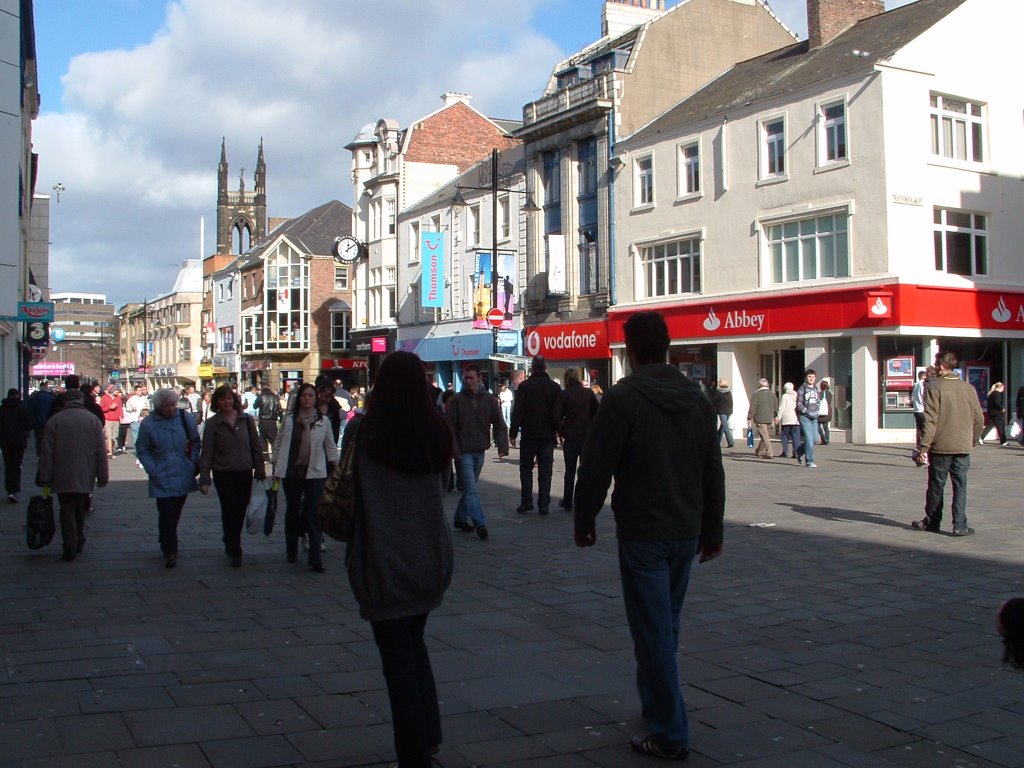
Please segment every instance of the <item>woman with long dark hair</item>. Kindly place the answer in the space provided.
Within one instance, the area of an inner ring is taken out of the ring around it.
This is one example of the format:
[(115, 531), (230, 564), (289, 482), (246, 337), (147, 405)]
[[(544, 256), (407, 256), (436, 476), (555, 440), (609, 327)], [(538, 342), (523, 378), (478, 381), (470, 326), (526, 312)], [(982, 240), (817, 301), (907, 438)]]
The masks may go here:
[(309, 541), (308, 564), (316, 573), (323, 573), (322, 550), (322, 535), (317, 506), (324, 487), (329, 469), (338, 459), (338, 449), (329, 421), (317, 407), (317, 392), (312, 384), (304, 383), (298, 387), (274, 447), (274, 477), (282, 480), (286, 503), (285, 525), (286, 553), (289, 562), (296, 562), (299, 536), (302, 530), (308, 531)]
[(395, 748), (400, 768), (427, 766), (442, 740), (437, 694), (428, 653), (423, 638), (428, 613), (439, 606), (451, 579), (453, 563), (451, 533), (443, 509), (446, 470), (451, 464), (453, 440), (450, 428), (434, 403), (423, 364), (415, 354), (398, 351), (383, 359), (357, 430), (354, 422), (345, 432), (342, 449), (355, 432), (356, 517), (348, 570), (350, 583), (362, 617), (369, 621), (380, 653), (391, 706)]
[(200, 475), (199, 490), (206, 496), (212, 479), (220, 502), (224, 545), (232, 567), (240, 567), (242, 554), (241, 533), (251, 495), (253, 478), (260, 481), (265, 479), (263, 448), (254, 418), (244, 412), (241, 399), (229, 385), (221, 385), (214, 391), (211, 408), (214, 413), (204, 426), (199, 464)]

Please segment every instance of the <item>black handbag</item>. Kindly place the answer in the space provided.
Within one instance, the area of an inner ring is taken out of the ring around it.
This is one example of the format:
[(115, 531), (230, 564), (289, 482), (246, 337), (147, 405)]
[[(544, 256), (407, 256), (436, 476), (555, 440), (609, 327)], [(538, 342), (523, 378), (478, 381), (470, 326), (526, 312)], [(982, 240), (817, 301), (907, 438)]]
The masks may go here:
[(275, 522), (278, 499), (278, 491), (272, 486), (266, 490), (267, 500), (267, 505), (264, 518), (263, 531), (267, 537), (271, 534)]
[(55, 534), (56, 528), (52, 496), (35, 495), (30, 498), (27, 511), (26, 528), (26, 536), (27, 544), (30, 549), (36, 550), (46, 546), (51, 542)]
[(318, 505), (318, 512), (323, 533), (338, 541), (350, 542), (353, 536), (355, 521), (355, 504), (356, 490), (355, 459), (356, 445), (361, 419), (355, 419), (347, 426), (340, 458), (327, 480)]

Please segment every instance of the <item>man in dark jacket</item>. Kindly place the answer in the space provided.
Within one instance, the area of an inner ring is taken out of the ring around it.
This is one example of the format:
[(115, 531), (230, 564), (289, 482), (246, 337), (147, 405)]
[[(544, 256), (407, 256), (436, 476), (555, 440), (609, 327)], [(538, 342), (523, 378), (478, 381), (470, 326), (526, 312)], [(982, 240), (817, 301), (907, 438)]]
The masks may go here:
[(72, 400), (77, 401), (79, 391), (82, 395), (82, 401), (84, 408), (98, 418), (102, 426), (105, 420), (103, 413), (93, 394), (94, 384), (88, 381), (83, 387), (79, 376), (72, 374), (65, 377), (65, 391), (56, 396), (50, 413), (51, 417), (59, 412)]
[(2, 451), (5, 474), (5, 489), (10, 503), (18, 503), (17, 495), (20, 491), (22, 464), (28, 441), (28, 434), (32, 429), (32, 422), (27, 410), (21, 400), (19, 389), (12, 388), (7, 391), (7, 397), (0, 402), (0, 447)]
[(257, 398), (256, 406), (258, 433), (264, 445), (264, 458), (269, 462), (271, 449), (277, 438), (280, 419), (280, 401), (268, 387), (264, 387)]
[(40, 382), (38, 390), (29, 396), (27, 406), (28, 412), (33, 424), (34, 432), (36, 453), (38, 458), (41, 450), (41, 443), (46, 422), (49, 418), (54, 401), (54, 394), (50, 391), (48, 382), (44, 380)]
[(565, 464), (563, 495), (559, 505), (562, 509), (571, 510), (577, 465), (592, 419), (598, 408), (598, 403), (594, 392), (588, 387), (583, 386), (577, 368), (571, 367), (565, 371), (565, 389), (559, 394), (554, 407), (552, 417), (559, 435), (563, 438), (563, 456)]
[(716, 411), (720, 424), (718, 434), (720, 440), (724, 434), (729, 448), (734, 448), (734, 439), (730, 422), (733, 412), (733, 396), (727, 379), (720, 379), (715, 390), (710, 395), (711, 402)]
[(501, 415), (498, 399), (480, 388), (480, 368), (471, 364), (463, 368), (463, 389), (449, 400), (446, 413), (453, 431), (457, 450), (456, 463), (463, 494), (454, 513), (454, 528), (466, 532), (475, 532), (482, 541), (488, 538), (488, 531), (476, 487), (483, 465), (485, 451), (491, 446), (492, 429), (499, 458), (509, 455), (508, 429)]
[(641, 312), (631, 316), (624, 326), (626, 350), (633, 372), (605, 394), (586, 441), (574, 499), (575, 544), (584, 548), (596, 543), (595, 521), (613, 477), (615, 481), (611, 504), (616, 524), (623, 597), (638, 666), (637, 682), (649, 733), (632, 738), (632, 749), (645, 755), (683, 760), (689, 753), (690, 739), (677, 666), (677, 652), (681, 610), (693, 558), (699, 551), (701, 563), (719, 556), (722, 550), (725, 480), (714, 409), (699, 387), (665, 362), (670, 339), (664, 319), (657, 312)]
[(545, 515), (549, 514), (550, 492), (556, 436), (556, 426), (552, 418), (553, 409), (562, 389), (549, 376), (545, 359), (539, 355), (532, 360), (530, 377), (520, 383), (516, 391), (509, 431), (510, 443), (514, 448), (518, 432), (522, 431), (519, 460), (521, 493), (521, 505), (515, 510), (522, 515), (534, 509), (532, 494), (533, 469), (535, 462), (538, 468), (538, 514)]

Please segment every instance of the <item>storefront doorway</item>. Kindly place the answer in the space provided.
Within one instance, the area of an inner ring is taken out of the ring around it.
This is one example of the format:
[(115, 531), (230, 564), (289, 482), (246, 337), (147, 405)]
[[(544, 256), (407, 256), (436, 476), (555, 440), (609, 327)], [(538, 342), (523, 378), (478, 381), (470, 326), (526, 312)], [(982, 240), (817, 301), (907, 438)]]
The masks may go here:
[(805, 362), (805, 351), (801, 349), (779, 349), (772, 352), (761, 354), (759, 376), (768, 380), (769, 386), (777, 395), (781, 396), (784, 383), (789, 382), (796, 388), (800, 386), (804, 380)]

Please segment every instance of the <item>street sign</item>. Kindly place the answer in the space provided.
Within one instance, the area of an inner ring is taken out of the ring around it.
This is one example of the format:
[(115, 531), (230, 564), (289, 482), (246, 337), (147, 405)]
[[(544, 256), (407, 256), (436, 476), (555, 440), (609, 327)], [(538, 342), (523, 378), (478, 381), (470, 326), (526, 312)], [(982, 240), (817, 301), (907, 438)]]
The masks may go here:
[(53, 341), (58, 343), (63, 341), (65, 337), (65, 330), (61, 327), (55, 327), (51, 326), (50, 331), (50, 337)]
[(490, 309), (487, 314), (486, 317), (487, 322), (494, 328), (500, 328), (505, 320), (505, 313), (499, 308), (495, 307)]

